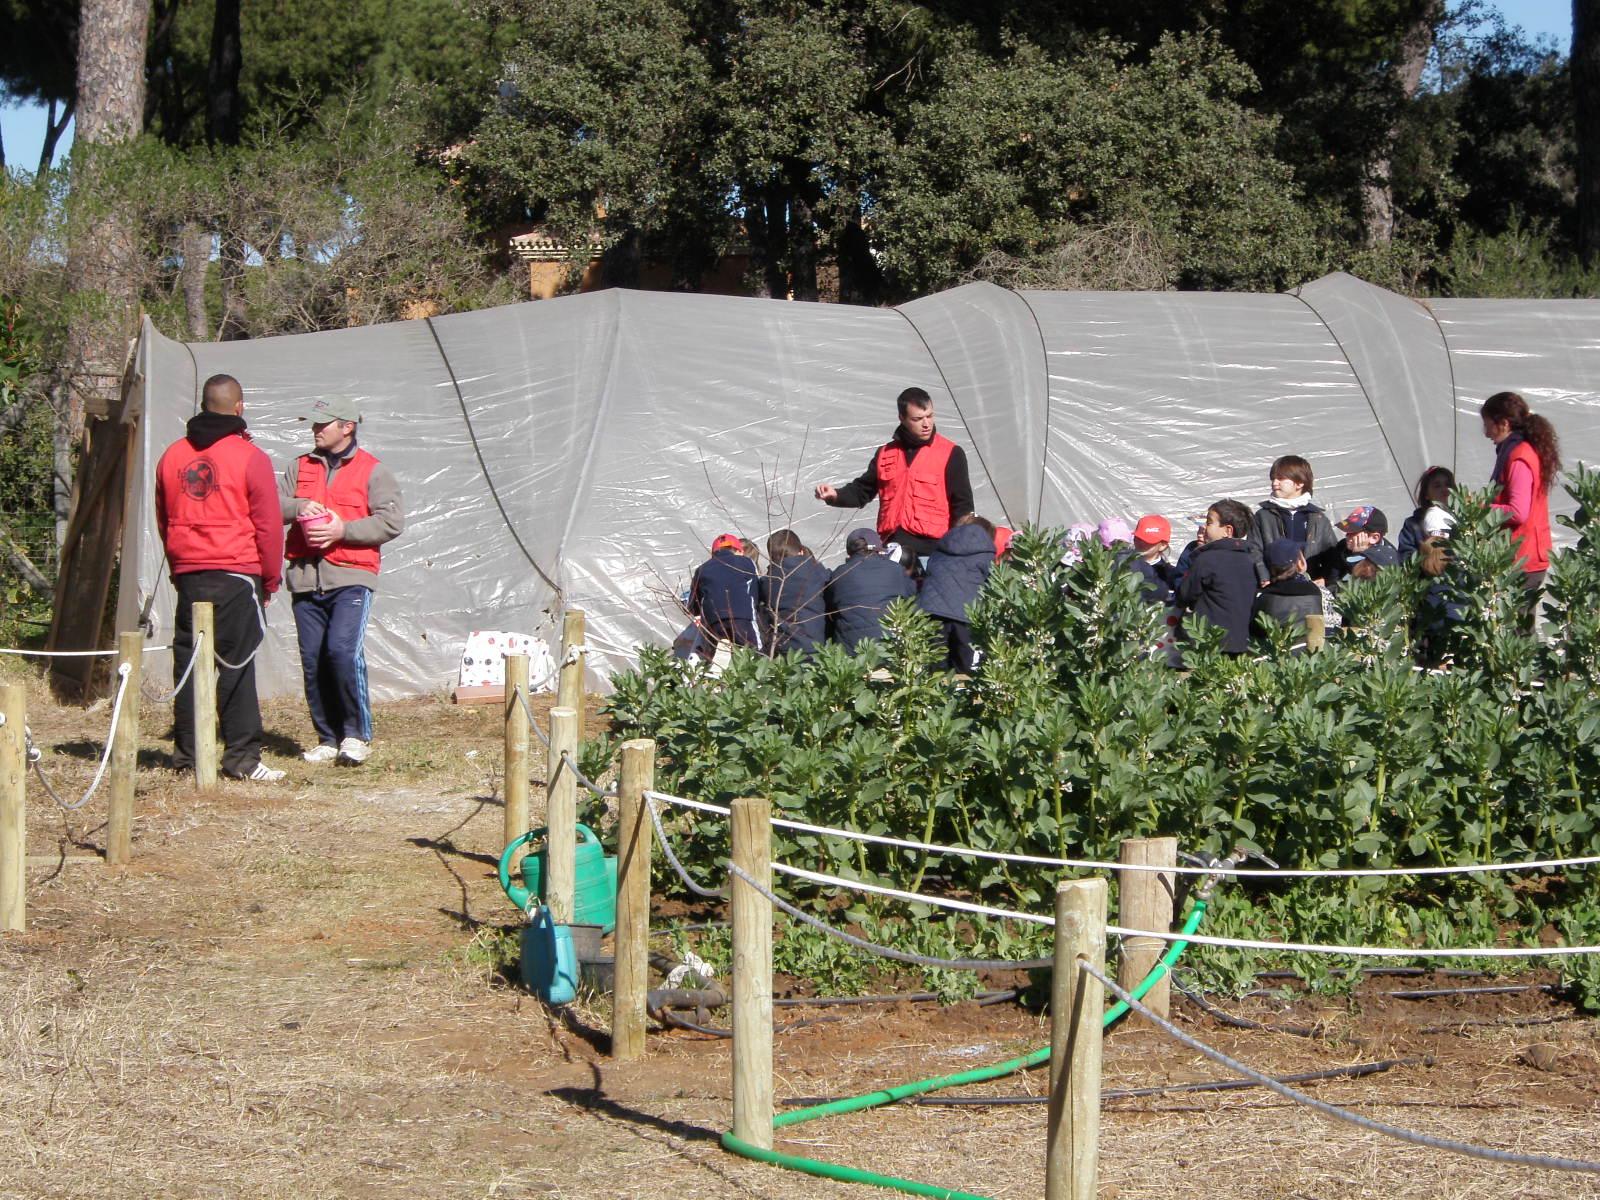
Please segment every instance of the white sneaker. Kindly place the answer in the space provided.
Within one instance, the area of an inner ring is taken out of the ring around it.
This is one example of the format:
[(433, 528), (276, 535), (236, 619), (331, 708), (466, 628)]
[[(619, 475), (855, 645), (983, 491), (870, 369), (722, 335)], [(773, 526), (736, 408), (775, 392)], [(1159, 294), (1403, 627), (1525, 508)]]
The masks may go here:
[(325, 763), (333, 761), (339, 756), (339, 748), (332, 745), (320, 744), (314, 748), (303, 753), (302, 757), (305, 762), (312, 763)]
[(267, 767), (264, 763), (259, 762), (253, 771), (245, 778), (251, 781), (272, 783), (280, 781), (285, 778), (286, 774), (284, 770)]
[(371, 749), (370, 743), (353, 737), (346, 737), (340, 744), (337, 751), (340, 761), (355, 765), (361, 764), (369, 757)]

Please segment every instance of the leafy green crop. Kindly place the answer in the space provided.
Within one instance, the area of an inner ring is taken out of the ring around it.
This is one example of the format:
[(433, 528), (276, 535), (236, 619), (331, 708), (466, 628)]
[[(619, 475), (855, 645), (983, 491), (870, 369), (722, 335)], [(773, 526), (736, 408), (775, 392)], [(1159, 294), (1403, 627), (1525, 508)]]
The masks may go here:
[[(1510, 539), (1484, 493), (1458, 492), (1452, 564), (1438, 581), (1422, 576), (1413, 562), (1346, 587), (1339, 598), (1346, 626), (1319, 654), (1294, 654), (1284, 637), (1236, 659), (1222, 653), (1216, 631), (1197, 630), (1179, 672), (1154, 653), (1162, 614), (1139, 599), (1140, 580), (1111, 553), (1092, 547), (1080, 563), (1063, 565), (1056, 531), (1023, 530), (969, 614), (982, 661), (970, 680), (944, 673), (935, 625), (905, 601), (885, 617), (886, 638), (851, 655), (831, 644), (810, 659), (738, 653), (721, 678), (644, 647), (638, 671), (617, 676), (609, 707), (616, 737), (655, 737), (660, 788), (722, 803), (744, 794), (770, 797), (776, 814), (930, 842), (1042, 856), (1114, 859), (1123, 838), (1174, 833), (1189, 852), (1222, 852), (1240, 843), (1288, 867), (1401, 866), (1600, 854), (1600, 610), (1600, 475), (1580, 467), (1566, 485), (1578, 502), (1575, 546), (1555, 556), (1543, 637), (1535, 636)], [(1405, 877), (1242, 887), (1259, 928), (1302, 939), (1459, 944), (1527, 940), (1544, 927), (1589, 929), (1593, 911), (1560, 909), (1585, 875), (1569, 872), (1564, 889), (1501, 876)], [(775, 830), (777, 858), (841, 876), (1042, 911), (1060, 872), (1044, 867), (921, 852)], [(681, 852), (706, 875), (726, 849), (725, 821), (675, 810), (667, 818)], [(848, 916), (865, 927), (906, 909), (852, 894)], [(922, 938), (954, 944), (932, 911), (912, 915)], [(794, 897), (820, 911), (839, 899), (806, 885)]]

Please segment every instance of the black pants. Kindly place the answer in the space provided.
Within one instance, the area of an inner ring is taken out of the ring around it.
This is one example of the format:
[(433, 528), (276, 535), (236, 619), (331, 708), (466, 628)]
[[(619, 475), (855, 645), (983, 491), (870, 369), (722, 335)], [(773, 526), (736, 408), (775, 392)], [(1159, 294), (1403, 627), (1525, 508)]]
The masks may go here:
[[(172, 645), (174, 678), (181, 676), (191, 657), (194, 643), (192, 604), (209, 601), (214, 605), (215, 647), (202, 647), (202, 655), (212, 654), (233, 663), (244, 663), (263, 639), (257, 609), (259, 578), (252, 585), (247, 578), (221, 571), (201, 571), (174, 576), (178, 598), (175, 631)], [(249, 775), (259, 763), (263, 736), (252, 659), (240, 669), (231, 669), (218, 662), (217, 705), (223, 748), (221, 767), (226, 774), (237, 778)], [(193, 768), (195, 743), (193, 682), (192, 675), (175, 698), (174, 767), (181, 770)]]
[(971, 675), (975, 667), (976, 653), (971, 638), (970, 626), (968, 622), (943, 618), (943, 624), (948, 655), (947, 667), (952, 670)]

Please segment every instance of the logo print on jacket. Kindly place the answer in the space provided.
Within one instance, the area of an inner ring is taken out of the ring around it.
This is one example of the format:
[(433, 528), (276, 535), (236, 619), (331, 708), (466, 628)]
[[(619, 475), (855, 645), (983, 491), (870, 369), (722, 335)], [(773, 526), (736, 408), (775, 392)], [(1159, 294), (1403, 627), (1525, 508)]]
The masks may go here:
[(207, 459), (201, 458), (196, 460), (183, 469), (180, 478), (182, 488), (187, 495), (198, 500), (205, 500), (216, 490), (217, 484), (212, 464)]

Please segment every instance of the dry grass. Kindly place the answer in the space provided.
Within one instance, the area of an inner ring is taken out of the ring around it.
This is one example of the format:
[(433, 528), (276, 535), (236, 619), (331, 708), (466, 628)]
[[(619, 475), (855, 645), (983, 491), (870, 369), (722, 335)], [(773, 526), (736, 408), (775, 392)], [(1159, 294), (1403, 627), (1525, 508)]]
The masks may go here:
[[(879, 1193), (797, 1176), (728, 1157), (714, 1139), (730, 1118), (727, 1045), (684, 1035), (653, 1035), (649, 1059), (618, 1067), (603, 1057), (606, 1002), (593, 998), (554, 1018), (494, 970), (516, 920), (491, 876), (500, 836), (498, 712), (426, 701), (387, 706), (380, 714), (377, 755), (359, 772), (307, 767), (287, 756), (305, 721), (294, 704), (268, 710), (290, 778), (280, 788), (228, 783), (206, 797), (156, 765), (165, 721), (148, 710), (132, 868), (116, 874), (96, 865), (30, 869), (30, 932), (0, 939), (0, 1172), (0, 1197), (446, 1197), (870, 1196)], [(1102, 1195), (1122, 1197), (1576, 1197), (1600, 1195), (1591, 1180), (1470, 1162), (1336, 1126), (1267, 1094), (1243, 1092), (1108, 1103), (1102, 1133)], [(1212, 1042), (1270, 1070), (1311, 1070), (1394, 1053), (1432, 1053), (1438, 1065), (1319, 1086), (1318, 1094), (1400, 1124), (1516, 1149), (1590, 1155), (1600, 1119), (1600, 1042), (1593, 1022), (1420, 1034), (1452, 1014), (1441, 1005), (1363, 1005), (1334, 1018), (1364, 1046), (1199, 1027)], [(843, 1009), (839, 1021), (779, 1038), (778, 1095), (844, 1094), (1007, 1057), (1048, 1037), (1040, 1018), (1017, 1010)], [(1038, 1196), (1042, 1179), (1043, 1109), (895, 1109), (797, 1127), (788, 1148), (1001, 1197)], [(30, 683), (31, 723), (64, 787), (86, 785), (109, 712), (57, 709)], [(1146, 1030), (1128, 1027), (1108, 1043), (1107, 1086), (1215, 1077), (1212, 1068)], [(30, 850), (99, 845), (102, 804), (65, 819), (30, 790)], [(1038, 1073), (987, 1085), (994, 1095), (1043, 1088)], [(1561, 1011), (1533, 996), (1505, 1001), (1507, 1012)]]

